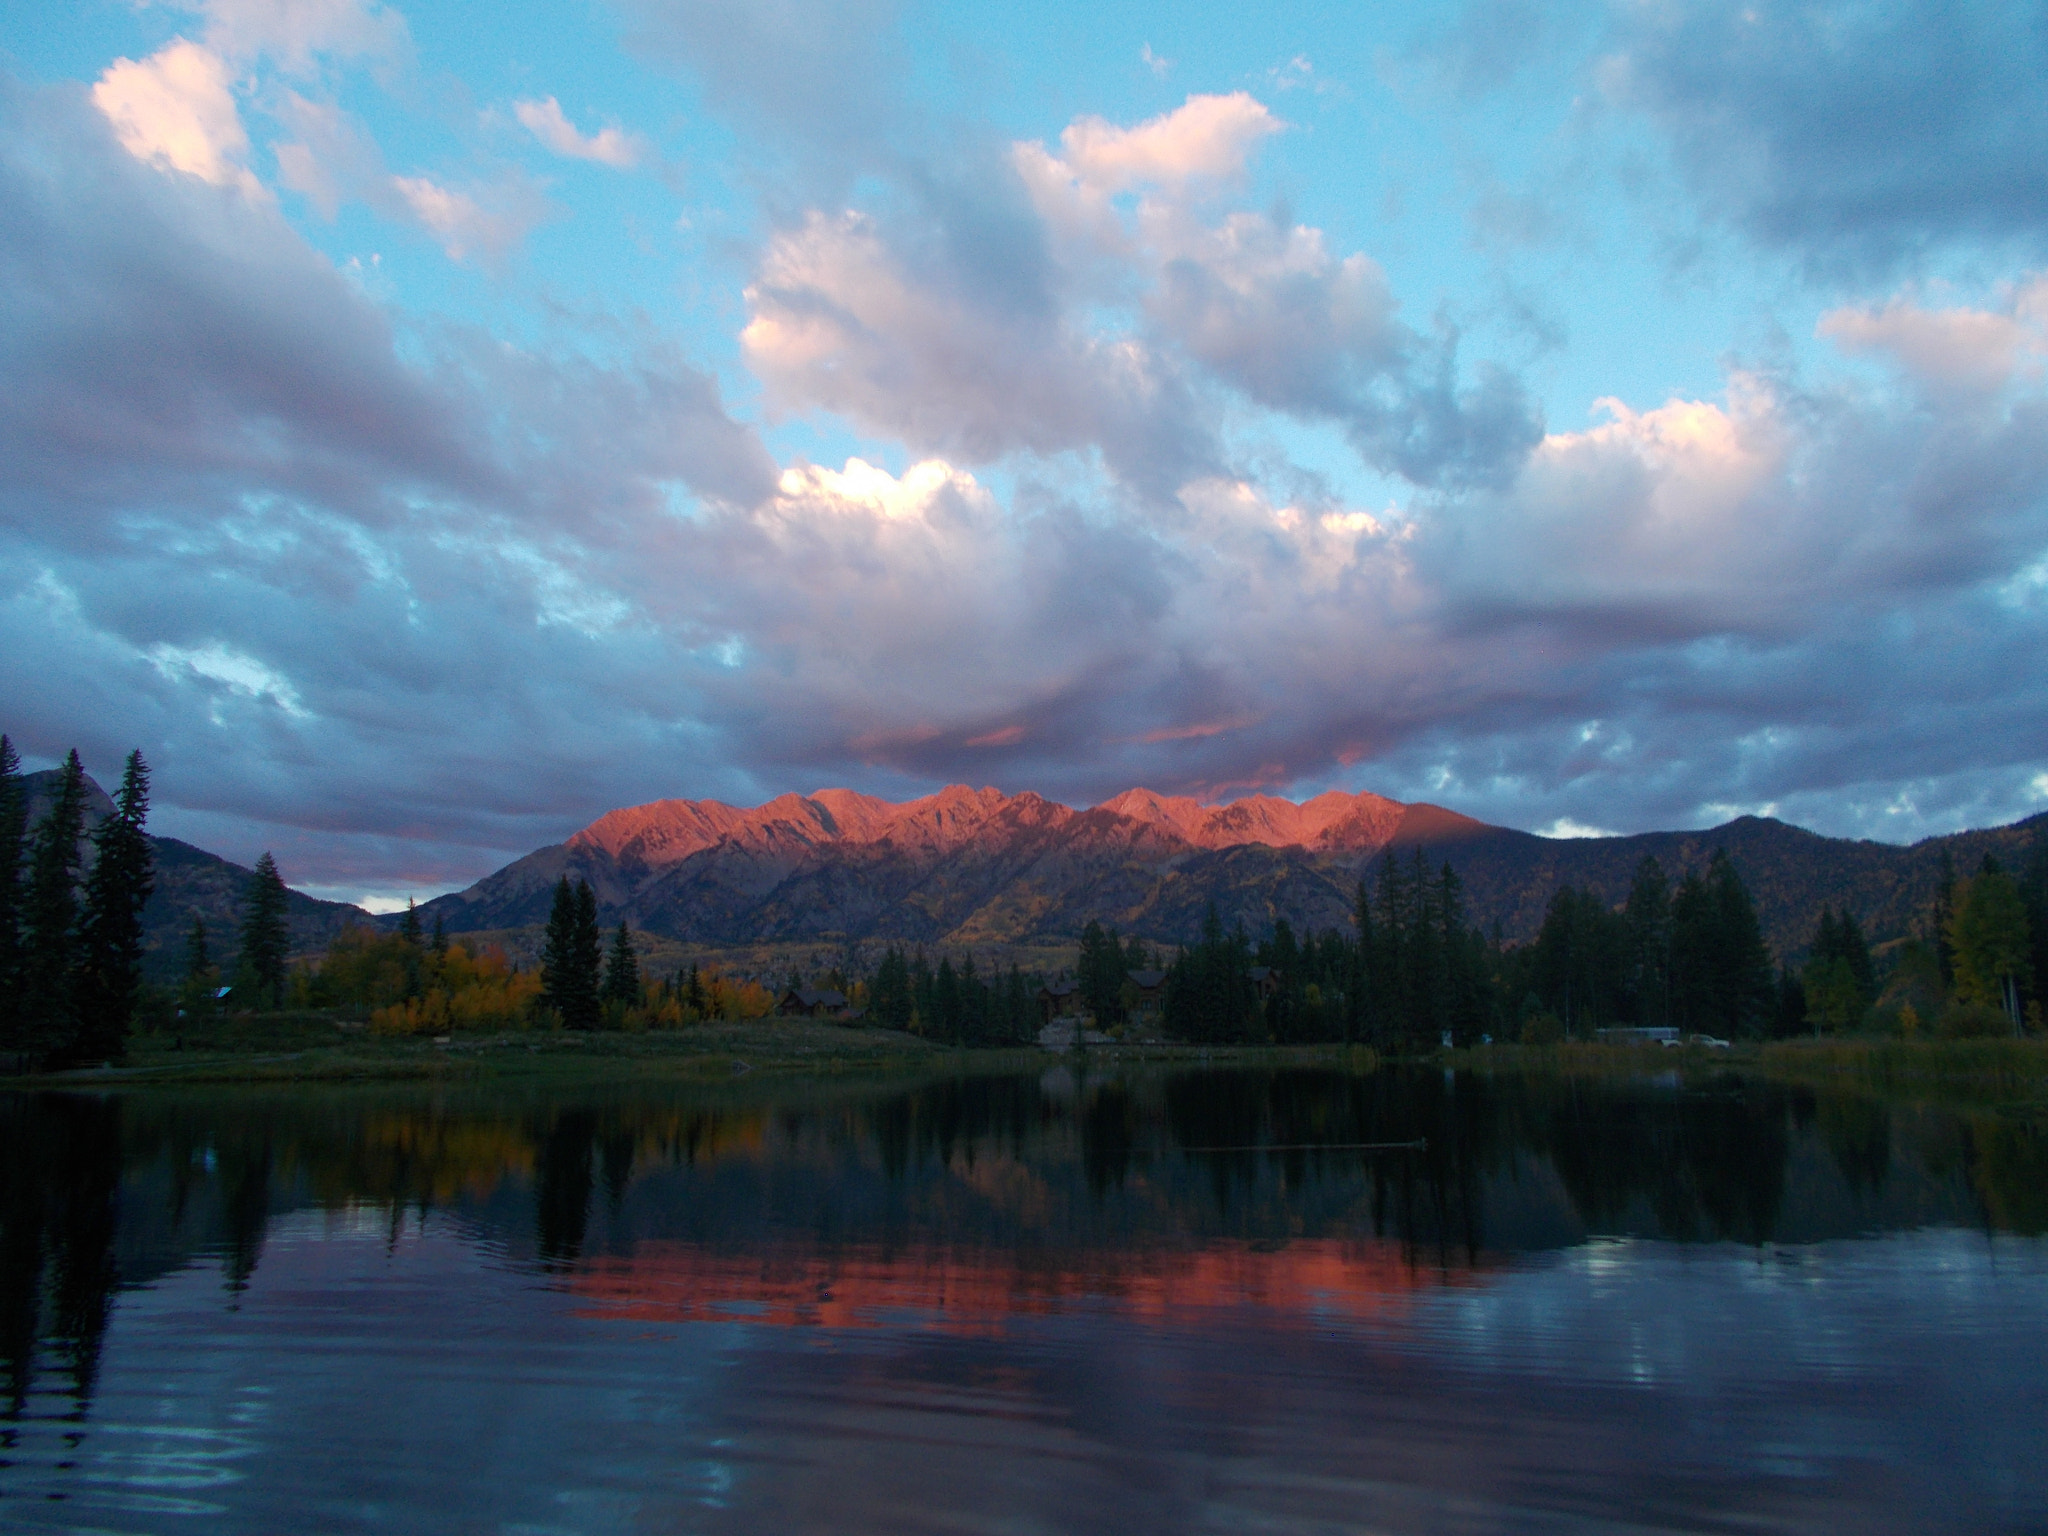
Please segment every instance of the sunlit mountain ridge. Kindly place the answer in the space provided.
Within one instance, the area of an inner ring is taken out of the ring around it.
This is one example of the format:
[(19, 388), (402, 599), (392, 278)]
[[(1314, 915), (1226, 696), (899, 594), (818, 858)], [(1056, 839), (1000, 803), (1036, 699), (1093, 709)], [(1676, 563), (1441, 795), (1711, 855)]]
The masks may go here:
[(1090, 919), (1166, 944), (1191, 941), (1212, 904), (1224, 923), (1261, 932), (1283, 917), (1299, 930), (1348, 926), (1359, 881), (1385, 856), (1453, 866), (1463, 878), (1469, 915), (1510, 942), (1532, 937), (1559, 886), (1583, 886), (1618, 904), (1642, 858), (1655, 856), (1674, 880), (1726, 850), (1755, 894), (1767, 938), (1784, 957), (1803, 951), (1822, 905), (1848, 904), (1878, 939), (1910, 932), (1939, 882), (1943, 851), (1966, 874), (1989, 852), (2015, 867), (2032, 854), (2048, 816), (1906, 846), (1826, 837), (1767, 818), (1743, 817), (1709, 830), (1561, 840), (1489, 824), (1433, 804), (1330, 791), (1301, 803), (1262, 793), (1215, 805), (1135, 787), (1085, 809), (1035, 795), (956, 785), (900, 803), (842, 788), (784, 795), (749, 809), (709, 800), (668, 799), (608, 812), (559, 845), (542, 849), (423, 909), (453, 931), (522, 929), (543, 922), (557, 880), (590, 882), (605, 919), (703, 947), (876, 942), (986, 948), (1070, 943)]

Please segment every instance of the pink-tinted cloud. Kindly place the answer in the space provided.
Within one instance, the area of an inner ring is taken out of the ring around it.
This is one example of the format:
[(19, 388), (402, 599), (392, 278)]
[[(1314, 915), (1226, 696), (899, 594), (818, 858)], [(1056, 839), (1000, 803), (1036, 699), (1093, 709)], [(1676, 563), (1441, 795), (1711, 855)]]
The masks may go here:
[(523, 100), (514, 104), (515, 117), (541, 144), (559, 156), (588, 161), (620, 169), (632, 168), (646, 155), (648, 147), (643, 137), (610, 124), (592, 135), (584, 135), (567, 119), (555, 97), (540, 100)]

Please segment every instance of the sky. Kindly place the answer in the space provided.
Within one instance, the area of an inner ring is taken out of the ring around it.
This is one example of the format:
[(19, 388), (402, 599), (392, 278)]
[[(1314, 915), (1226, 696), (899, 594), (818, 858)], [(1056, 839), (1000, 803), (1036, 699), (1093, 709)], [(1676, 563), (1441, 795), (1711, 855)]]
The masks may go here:
[(1904, 841), (2048, 809), (2048, 5), (1494, 1), (1398, 7), (475, 0), (13, 0), (0, 13), (0, 724), (36, 768), (75, 746), (103, 783), (138, 746), (156, 774), (152, 828), (246, 862), (270, 848), (295, 886), (380, 907), (459, 886), (620, 806), (674, 795), (744, 804), (839, 784), (899, 799), (958, 781), (1089, 805), (1134, 785), (1205, 798), (1365, 789), (1556, 835), (1698, 827), (1757, 812), (1837, 835)]

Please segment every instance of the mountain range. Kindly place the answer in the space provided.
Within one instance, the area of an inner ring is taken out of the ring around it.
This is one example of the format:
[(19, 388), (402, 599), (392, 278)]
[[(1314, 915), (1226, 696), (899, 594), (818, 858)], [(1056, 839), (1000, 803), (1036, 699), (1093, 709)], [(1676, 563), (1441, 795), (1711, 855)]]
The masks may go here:
[[(1643, 856), (1654, 854), (1674, 881), (1725, 848), (1755, 896), (1767, 939), (1782, 958), (1803, 953), (1822, 905), (1847, 904), (1876, 942), (1908, 933), (1932, 901), (1946, 853), (1959, 873), (1974, 872), (1988, 852), (2014, 870), (2048, 849), (2048, 816), (1901, 845), (1826, 837), (1770, 818), (1746, 816), (1709, 830), (1563, 839), (1494, 826), (1438, 806), (1332, 791), (1302, 803), (1260, 794), (1213, 806), (1137, 788), (1083, 810), (1037, 796), (955, 786), (900, 804), (839, 788), (779, 797), (753, 809), (677, 798), (611, 811), (560, 844), (537, 850), (463, 890), (424, 903), (420, 915), (454, 933), (530, 929), (545, 922), (558, 879), (590, 881), (603, 919), (707, 950), (784, 943), (898, 943), (950, 949), (1069, 945), (1091, 918), (1159, 943), (1194, 939), (1207, 904), (1256, 935), (1284, 916), (1299, 930), (1348, 925), (1356, 885), (1387, 851), (1459, 870), (1472, 920), (1514, 942), (1534, 938), (1553, 892), (1569, 883), (1620, 903)], [(159, 978), (177, 974), (194, 917), (205, 920), (216, 960), (231, 957), (250, 870), (172, 837), (154, 837), (158, 884), (144, 916), (148, 970)], [(344, 926), (398, 921), (292, 891), (288, 915), (295, 952), (317, 951)], [(28, 774), (31, 823), (44, 812), (56, 774)], [(113, 808), (106, 793), (88, 778), (88, 827)]]
[(1654, 854), (1674, 881), (1725, 848), (1755, 895), (1767, 938), (1782, 956), (1805, 949), (1822, 905), (1846, 903), (1878, 940), (1906, 933), (1934, 896), (1945, 852), (1967, 874), (1989, 853), (2016, 867), (2048, 840), (2048, 816), (1905, 846), (1823, 837), (1770, 818), (1743, 817), (1709, 831), (1558, 840), (1488, 824), (1438, 806), (1335, 791), (1301, 803), (1261, 794), (1215, 806), (1135, 788), (1085, 810), (1032, 795), (956, 786), (901, 804), (841, 789), (781, 797), (749, 810), (713, 801), (667, 800), (610, 812), (579, 832), (421, 910), (454, 931), (515, 929), (543, 922), (560, 877), (590, 881), (604, 919), (702, 946), (875, 941), (957, 948), (1070, 942), (1091, 918), (1157, 942), (1185, 943), (1195, 936), (1207, 905), (1256, 934), (1284, 916), (1299, 929), (1348, 925), (1356, 884), (1385, 852), (1452, 865), (1463, 877), (1471, 917), (1512, 942), (1534, 937), (1553, 891), (1569, 883), (1621, 902), (1642, 857)]

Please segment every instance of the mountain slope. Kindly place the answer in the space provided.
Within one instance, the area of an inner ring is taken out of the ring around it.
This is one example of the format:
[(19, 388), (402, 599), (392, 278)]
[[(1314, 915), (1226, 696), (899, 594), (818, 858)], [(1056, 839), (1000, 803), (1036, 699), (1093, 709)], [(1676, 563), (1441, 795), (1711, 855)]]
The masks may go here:
[[(143, 911), (144, 969), (151, 980), (168, 981), (183, 974), (187, 938), (195, 918), (205, 921), (212, 958), (226, 970), (233, 967), (244, 898), (254, 871), (176, 839), (151, 835), (156, 875), (153, 892)], [(371, 915), (355, 905), (324, 901), (290, 890), (286, 907), (294, 955), (322, 949), (337, 931), (351, 923), (373, 924)], [(47, 770), (24, 775), (31, 830), (50, 807), (59, 771)], [(115, 809), (109, 795), (88, 775), (85, 780), (87, 833)]]
[(1154, 941), (1189, 942), (1212, 902), (1225, 922), (1261, 932), (1282, 916), (1301, 929), (1348, 925), (1355, 886), (1385, 851), (1451, 864), (1464, 878), (1471, 917), (1514, 941), (1534, 937), (1552, 893), (1563, 884), (1588, 886), (1613, 903), (1623, 900), (1640, 859), (1654, 854), (1674, 882), (1725, 847), (1755, 894), (1767, 936), (1781, 955), (1803, 950), (1821, 905), (1846, 902), (1879, 939), (1906, 932), (1933, 895), (1944, 847), (1966, 875), (1988, 851), (2017, 866), (2048, 833), (2048, 817), (1908, 847), (1828, 838), (1775, 821), (1747, 816), (1711, 831), (1563, 840), (1492, 826), (1437, 806), (1331, 792), (1301, 804), (1261, 795), (1214, 807), (1137, 788), (1083, 811), (1025, 794), (956, 786), (900, 805), (840, 789), (780, 797), (754, 809), (675, 799), (611, 812), (580, 832), (422, 909), (456, 931), (523, 927), (544, 922), (558, 878), (590, 880), (604, 918), (707, 947), (802, 941), (988, 946), (1070, 940), (1093, 918)]

